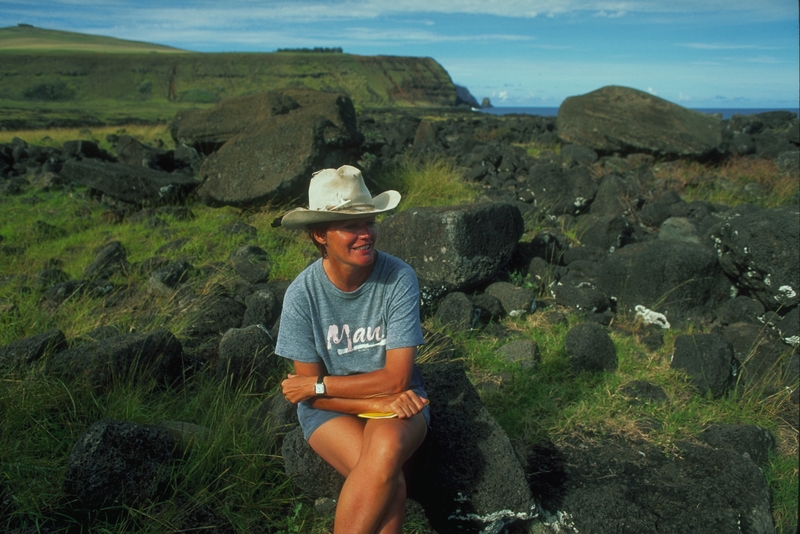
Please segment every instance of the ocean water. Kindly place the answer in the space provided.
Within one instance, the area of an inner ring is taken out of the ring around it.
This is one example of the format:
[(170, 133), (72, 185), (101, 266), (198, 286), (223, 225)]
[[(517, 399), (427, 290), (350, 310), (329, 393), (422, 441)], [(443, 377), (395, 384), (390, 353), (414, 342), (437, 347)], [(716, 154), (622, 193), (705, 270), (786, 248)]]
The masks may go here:
[[(521, 114), (536, 115), (546, 117), (555, 117), (558, 113), (558, 107), (494, 107), (492, 108), (480, 109), (476, 111), (494, 115)], [(734, 114), (747, 115), (771, 111), (790, 111), (796, 114), (800, 114), (800, 108), (699, 108), (690, 108), (703, 113), (712, 114), (721, 114), (723, 119), (730, 119)]]

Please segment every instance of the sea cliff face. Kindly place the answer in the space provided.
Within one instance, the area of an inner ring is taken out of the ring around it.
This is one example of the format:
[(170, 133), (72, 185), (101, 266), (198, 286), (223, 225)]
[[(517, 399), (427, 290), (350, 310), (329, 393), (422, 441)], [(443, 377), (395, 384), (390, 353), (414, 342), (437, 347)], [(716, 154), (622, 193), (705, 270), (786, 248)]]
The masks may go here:
[(358, 107), (368, 108), (398, 106), (450, 106), (457, 103), (456, 88), (445, 69), (431, 58), (385, 56), (360, 56), (338, 53), (285, 52), (279, 53), (190, 53), (170, 54), (148, 53), (61, 53), (49, 51), (44, 53), (4, 52), (0, 64), (0, 106), (5, 107), (81, 106), (104, 101), (106, 110), (113, 109), (115, 114), (139, 117), (138, 108), (163, 109), (165, 118), (169, 118), (181, 107), (216, 103), (227, 98), (255, 92), (286, 88), (302, 88), (348, 94)]

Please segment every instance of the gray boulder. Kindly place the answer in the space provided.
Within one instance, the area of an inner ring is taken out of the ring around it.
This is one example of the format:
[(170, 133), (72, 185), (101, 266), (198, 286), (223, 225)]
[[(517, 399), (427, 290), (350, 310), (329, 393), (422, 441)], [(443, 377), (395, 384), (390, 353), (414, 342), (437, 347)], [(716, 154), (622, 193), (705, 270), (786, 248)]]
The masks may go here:
[(312, 499), (326, 498), (337, 499), (344, 481), (344, 477), (322, 459), (310, 446), (305, 439), (301, 428), (298, 426), (286, 434), (283, 439), (281, 450), (284, 461), (285, 471), (299, 490)]
[(793, 378), (788, 367), (790, 348), (780, 339), (776, 333), (760, 324), (740, 322), (731, 324), (722, 329), (720, 334), (732, 344), (734, 356), (739, 363), (739, 375), (738, 384), (749, 389), (754, 389), (765, 395), (772, 395), (785, 386), (790, 386)]
[(523, 368), (532, 369), (541, 358), (540, 352), (536, 340), (520, 339), (511, 342), (501, 347), (497, 350), (498, 355), (506, 361), (518, 364)]
[(129, 380), (135, 382), (151, 380), (157, 383), (174, 382), (183, 376), (183, 353), (181, 343), (167, 330), (156, 330), (151, 332), (122, 334), (97, 341), (89, 341), (66, 350), (57, 353), (47, 362), (46, 370), (49, 374), (63, 378), (84, 381), (95, 390), (103, 391), (113, 383)]
[(191, 274), (193, 267), (189, 262), (183, 261), (176, 261), (159, 268), (155, 269), (148, 280), (147, 287), (148, 292), (158, 294), (167, 295), (171, 295), (180, 284), (187, 281)]
[(441, 533), (469, 531), (476, 532), (487, 526), (475, 518), (498, 512), (530, 514), (534, 507), (534, 502), (524, 476), (522, 467), (509, 438), (483, 405), (477, 392), (468, 379), (461, 362), (435, 361), (420, 366), (431, 403), (431, 425), (426, 440), (414, 457), (411, 469), (410, 496), (423, 505), (434, 528)]
[(229, 380), (234, 387), (252, 380), (255, 389), (261, 391), (265, 390), (267, 381), (280, 364), (278, 356), (274, 355), (274, 343), (272, 337), (262, 325), (252, 325), (241, 329), (233, 328), (227, 331), (221, 339), (219, 349), (219, 359), (216, 370), (217, 377), (224, 380)]
[(689, 219), (685, 217), (670, 217), (661, 224), (658, 235), (658, 239), (689, 242), (697, 244), (701, 244), (701, 238), (697, 226)]
[(572, 439), (558, 449), (555, 466), (534, 464), (529, 467), (532, 471), (546, 469), (560, 474), (560, 487), (555, 488), (557, 510), (571, 519), (571, 528), (559, 531), (601, 534), (617, 534), (709, 532), (738, 532), (752, 534), (771, 534), (775, 532), (771, 509), (771, 490), (762, 472), (751, 459), (734, 450), (684, 442), (676, 444), (676, 452), (668, 453), (645, 441), (631, 441), (608, 436), (603, 439)]
[(436, 208), (410, 208), (383, 221), (380, 226), (380, 241), (379, 248), (402, 259), (414, 268), (419, 279), (449, 287), (453, 290), (466, 291), (488, 281), (505, 267), (511, 259), (524, 228), (519, 209), (508, 203), (490, 203)]
[[(443, 534), (467, 531), (478, 532), (498, 518), (514, 518), (518, 514), (531, 514), (535, 507), (522, 467), (507, 435), (481, 403), (479, 395), (470, 382), (460, 362), (437, 361), (420, 365), (431, 403), (431, 423), (426, 440), (409, 462), (409, 497), (422, 504), (435, 531)], [(298, 487), (310, 498), (328, 497), (335, 499), (341, 489), (342, 477), (314, 453), (298, 428), (285, 435), (282, 448), (286, 471)]]
[(494, 282), (486, 288), (485, 293), (498, 299), (499, 300), (506, 315), (513, 317), (521, 316), (533, 312), (536, 306), (536, 297), (532, 290), (517, 286), (508, 282)]
[(439, 303), (434, 318), (436, 322), (446, 328), (458, 330), (468, 330), (476, 326), (480, 314), (476, 312), (476, 308), (472, 301), (463, 292), (453, 292), (448, 294)]
[(738, 372), (738, 365), (734, 357), (733, 347), (730, 341), (718, 334), (697, 334), (693, 335), (681, 335), (676, 338), (670, 368), (682, 370), (688, 373), (691, 383), (698, 391), (700, 395), (710, 394), (714, 398), (721, 398), (731, 387)]
[(124, 273), (130, 269), (130, 265), (127, 259), (127, 252), (123, 245), (118, 241), (112, 241), (98, 248), (95, 252), (95, 259), (85, 268), (84, 277), (90, 279), (108, 278), (113, 275), (119, 273)]
[(788, 206), (774, 209), (748, 209), (744, 211), (737, 208), (726, 214), (726, 220), (712, 235), (722, 268), (744, 291), (758, 299), (769, 310), (787, 309), (796, 306), (800, 300), (800, 261), (800, 206)]
[(0, 348), (0, 368), (8, 369), (23, 366), (27, 367), (38, 361), (47, 355), (55, 353), (66, 348), (67, 344), (64, 333), (57, 329), (52, 329), (45, 332), (17, 340)]
[(246, 308), (242, 322), (242, 328), (253, 325), (262, 325), (268, 329), (274, 325), (280, 316), (281, 309), (281, 305), (274, 291), (268, 288), (261, 288), (246, 297), (245, 302)]
[(237, 275), (249, 283), (254, 284), (266, 282), (269, 280), (269, 276), (272, 266), (266, 251), (255, 245), (244, 245), (230, 254), (229, 258)]
[(90, 189), (108, 198), (138, 207), (153, 206), (182, 203), (200, 185), (196, 179), (181, 173), (169, 173), (151, 169), (147, 167), (92, 160), (66, 160), (61, 172), (62, 177)]
[(769, 459), (769, 455), (776, 447), (775, 439), (769, 431), (756, 425), (731, 424), (711, 424), (701, 434), (701, 439), (713, 447), (729, 449), (747, 456), (757, 465), (762, 468), (767, 466)]
[(527, 184), (534, 197), (536, 206), (540, 211), (554, 215), (561, 215), (565, 214), (576, 215), (587, 212), (597, 192), (597, 187), (587, 167), (575, 167), (566, 170), (559, 165), (551, 163), (544, 163), (532, 167), (528, 172)]
[(105, 419), (91, 425), (78, 439), (70, 453), (63, 483), (64, 493), (77, 499), (83, 508), (96, 510), (111, 504), (131, 506), (156, 498), (169, 478), (175, 441), (166, 429), (140, 425), (130, 422)]
[(725, 277), (713, 251), (700, 245), (685, 242), (665, 240), (656, 240), (629, 245), (609, 255), (599, 267), (597, 277), (597, 288), (610, 298), (617, 301), (617, 313), (633, 313), (637, 305), (665, 314), (670, 322), (705, 316), (720, 303), (728, 299), (730, 295), (730, 283)]
[(192, 147), (202, 153), (208, 154), (219, 148), (225, 143), (243, 132), (251, 122), (267, 120), (275, 116), (286, 115), (301, 106), (296, 100), (283, 92), (271, 91), (229, 99), (210, 109), (204, 110), (195, 109), (179, 112), (170, 124), (171, 135), (176, 144)]
[[(198, 176), (204, 182), (197, 192), (201, 200), (212, 206), (230, 205), (239, 207), (258, 206), (271, 201), (285, 201), (304, 195), (313, 172), (326, 167), (335, 167), (355, 161), (362, 138), (357, 130), (353, 103), (347, 96), (313, 91), (288, 90), (283, 93), (298, 105), (286, 106), (287, 113), (272, 114), (269, 104), (272, 100), (270, 94), (250, 95), (231, 99), (223, 103), (215, 113), (221, 115), (227, 113), (243, 118), (240, 129), (204, 161)], [(236, 122), (226, 118), (225, 123)], [(179, 127), (177, 137), (182, 139)]]
[(590, 207), (590, 213), (600, 216), (612, 216), (629, 215), (640, 208), (640, 198), (642, 187), (636, 175), (632, 174), (623, 175), (617, 172), (613, 172), (602, 177), (599, 183), (595, 197)]
[(743, 322), (761, 325), (761, 319), (765, 313), (765, 308), (758, 300), (742, 295), (737, 296), (722, 303), (716, 312), (716, 317), (715, 322), (723, 326), (735, 323)]
[(618, 362), (615, 346), (605, 328), (596, 323), (588, 322), (576, 325), (568, 331), (565, 342), (566, 350), (573, 370), (577, 373), (584, 371), (593, 372), (617, 370)]
[(620, 215), (612, 216), (607, 215), (601, 216), (593, 213), (580, 218), (578, 225), (578, 234), (582, 245), (594, 250), (602, 250), (607, 253), (611, 253), (624, 247), (640, 241), (644, 236), (642, 231), (638, 226), (633, 224), (626, 218)]
[(578, 144), (591, 148), (600, 154), (644, 152), (664, 156), (680, 156), (701, 157), (716, 152), (722, 141), (722, 129), (719, 117), (690, 110), (644, 92), (620, 86), (606, 86), (590, 93), (565, 99), (559, 109), (557, 123), (559, 137), (565, 142)]

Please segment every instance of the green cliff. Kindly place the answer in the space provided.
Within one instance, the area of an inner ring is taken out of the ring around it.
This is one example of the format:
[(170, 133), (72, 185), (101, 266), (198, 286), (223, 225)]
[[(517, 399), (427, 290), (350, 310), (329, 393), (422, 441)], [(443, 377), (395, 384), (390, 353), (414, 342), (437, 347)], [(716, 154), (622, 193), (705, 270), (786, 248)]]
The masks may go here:
[(456, 88), (445, 69), (431, 58), (387, 56), (359, 56), (341, 53), (304, 51), (268, 53), (195, 53), (143, 43), (21, 26), (0, 29), (0, 127), (11, 129), (18, 124), (39, 125), (86, 121), (123, 122), (131, 120), (154, 121), (166, 120), (182, 109), (213, 104), (226, 98), (261, 91), (290, 87), (347, 93), (359, 108), (406, 106), (448, 106), (456, 104)]

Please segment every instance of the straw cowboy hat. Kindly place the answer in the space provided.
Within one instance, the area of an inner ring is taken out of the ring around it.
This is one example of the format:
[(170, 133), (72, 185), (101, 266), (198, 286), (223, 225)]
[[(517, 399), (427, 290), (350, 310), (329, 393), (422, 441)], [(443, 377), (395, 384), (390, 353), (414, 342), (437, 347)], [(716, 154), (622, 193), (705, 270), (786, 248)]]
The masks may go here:
[(310, 224), (364, 217), (385, 212), (395, 208), (401, 199), (400, 193), (391, 189), (372, 198), (361, 173), (356, 167), (345, 165), (337, 169), (325, 169), (314, 173), (309, 185), (309, 208), (295, 208), (284, 215), (281, 220), (281, 226), (290, 229), (305, 229)]

